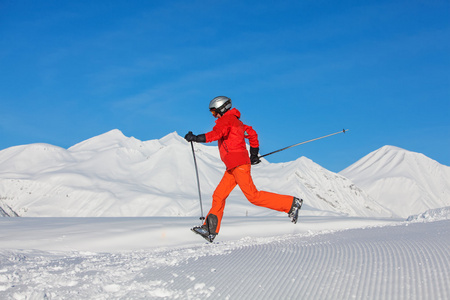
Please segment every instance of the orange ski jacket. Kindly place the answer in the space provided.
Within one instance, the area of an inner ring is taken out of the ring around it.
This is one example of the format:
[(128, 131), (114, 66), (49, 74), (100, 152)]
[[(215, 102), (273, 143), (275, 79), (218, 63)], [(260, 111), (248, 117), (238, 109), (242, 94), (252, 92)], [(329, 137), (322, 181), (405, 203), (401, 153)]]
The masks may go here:
[(259, 147), (258, 137), (256, 131), (250, 126), (245, 125), (239, 120), (241, 115), (239, 111), (235, 108), (233, 108), (225, 113), (224, 115), (216, 120), (216, 124), (211, 131), (205, 134), (206, 142), (218, 141), (218, 145), (221, 159), (225, 164), (228, 171), (238, 166), (246, 164), (250, 164), (249, 154), (246, 147), (245, 139), (248, 139), (251, 147), (255, 148)]

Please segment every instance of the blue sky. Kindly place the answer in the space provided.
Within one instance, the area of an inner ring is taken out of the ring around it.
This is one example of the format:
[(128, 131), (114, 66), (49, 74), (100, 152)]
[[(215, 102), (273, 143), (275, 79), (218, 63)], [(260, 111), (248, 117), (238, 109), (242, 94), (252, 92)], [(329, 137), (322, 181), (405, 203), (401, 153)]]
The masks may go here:
[(262, 154), (299, 142), (348, 128), (350, 132), (287, 150), (267, 158), (272, 162), (283, 162), (306, 156), (329, 170), (338, 172), (367, 154), (385, 145), (392, 145), (423, 153), (443, 164), (450, 165), (450, 1), (182, 1), (8, 1), (2, 0), (0, 7), (0, 150), (17, 145), (43, 142), (67, 148), (84, 140), (116, 128), (141, 140), (158, 139), (174, 131), (183, 136), (189, 129), (198, 134), (211, 130), (215, 122), (208, 110), (209, 101), (215, 96), (227, 95), (241, 112), (244, 123), (253, 126), (259, 134)]

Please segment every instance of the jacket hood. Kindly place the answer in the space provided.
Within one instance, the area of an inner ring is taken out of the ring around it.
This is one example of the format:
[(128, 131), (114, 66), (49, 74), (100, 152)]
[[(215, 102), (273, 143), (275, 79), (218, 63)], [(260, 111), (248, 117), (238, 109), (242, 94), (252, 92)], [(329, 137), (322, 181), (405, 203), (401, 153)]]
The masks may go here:
[(230, 109), (232, 110), (227, 111), (224, 115), (224, 116), (230, 114), (235, 116), (239, 119), (241, 115), (240, 111), (235, 108)]

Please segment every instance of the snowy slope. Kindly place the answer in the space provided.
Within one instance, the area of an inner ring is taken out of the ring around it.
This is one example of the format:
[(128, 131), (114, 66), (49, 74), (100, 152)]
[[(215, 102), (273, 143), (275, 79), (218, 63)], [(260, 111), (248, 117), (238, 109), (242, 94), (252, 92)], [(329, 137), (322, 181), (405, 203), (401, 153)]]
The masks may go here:
[[(450, 262), (448, 251), (450, 244), (450, 220), (427, 222), (412, 222), (361, 218), (312, 216), (305, 217), (296, 226), (282, 221), (282, 217), (226, 218), (217, 243), (210, 244), (187, 230), (194, 218), (0, 218), (0, 227), (0, 299), (313, 299), (393, 299), (398, 300), (429, 299), (450, 299)], [(167, 238), (171, 244), (162, 246), (157, 243)], [(296, 229), (292, 233), (288, 228)]]
[[(172, 133), (158, 140), (142, 141), (124, 135), (118, 130), (113, 130), (104, 134), (92, 138), (66, 149), (46, 144), (35, 144), (13, 147), (0, 151), (0, 206), (2, 215), (53, 217), (159, 216), (198, 216), (200, 210), (192, 154), (190, 145), (176, 133)], [(259, 189), (302, 197), (305, 201), (304, 210), (314, 214), (343, 214), (355, 216), (392, 216), (391, 212), (383, 208), (349, 180), (342, 176), (326, 170), (305, 157), (292, 162), (279, 164), (271, 164), (266, 161), (252, 168), (255, 183)], [(212, 193), (224, 173), (224, 165), (219, 159), (217, 147), (200, 144), (195, 144), (205, 210), (210, 206)], [(230, 194), (225, 214), (239, 216), (280, 215), (280, 213), (251, 205), (238, 188)]]
[(438, 163), (422, 154), (409, 151), (399, 148), (391, 146), (385, 146), (364, 157), (351, 166), (340, 172), (340, 174), (352, 180), (380, 204), (385, 207), (393, 211), (400, 216), (405, 217), (411, 215), (420, 213), (429, 209), (450, 206), (450, 167)]

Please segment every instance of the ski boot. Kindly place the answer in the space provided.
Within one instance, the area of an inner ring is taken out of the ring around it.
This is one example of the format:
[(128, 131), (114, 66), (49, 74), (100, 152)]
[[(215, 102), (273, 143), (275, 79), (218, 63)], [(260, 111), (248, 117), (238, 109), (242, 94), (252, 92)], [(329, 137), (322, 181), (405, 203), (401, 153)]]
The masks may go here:
[(211, 234), (208, 229), (206, 225), (201, 225), (203, 226), (196, 226), (190, 229), (195, 233), (198, 234), (208, 241), (208, 242), (212, 243), (214, 239), (216, 236), (216, 234)]
[(295, 224), (297, 223), (298, 215), (303, 203), (303, 200), (295, 197), (294, 198), (289, 214), (288, 212), (288, 216), (291, 218), (291, 222)]

